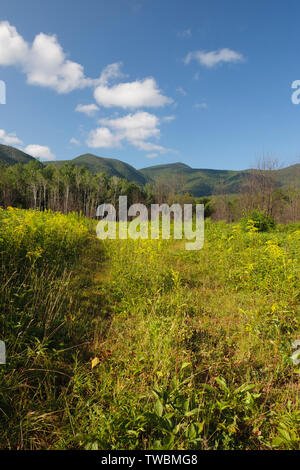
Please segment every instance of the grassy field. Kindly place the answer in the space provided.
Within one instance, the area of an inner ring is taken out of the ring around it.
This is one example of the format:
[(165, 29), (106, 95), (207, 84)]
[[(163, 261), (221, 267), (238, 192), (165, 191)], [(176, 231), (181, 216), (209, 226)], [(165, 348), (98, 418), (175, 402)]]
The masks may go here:
[(186, 251), (182, 240), (115, 240), (99, 241), (95, 236), (95, 223), (75, 215), (10, 209), (0, 211), (0, 264), (1, 286), (0, 311), (0, 338), (7, 343), (7, 365), (0, 365), (0, 406), (1, 448), (24, 449), (300, 449), (299, 368), (291, 362), (292, 342), (299, 338), (300, 288), (300, 224), (280, 226), (266, 233), (245, 232), (240, 225), (206, 222), (204, 248), (199, 251)]

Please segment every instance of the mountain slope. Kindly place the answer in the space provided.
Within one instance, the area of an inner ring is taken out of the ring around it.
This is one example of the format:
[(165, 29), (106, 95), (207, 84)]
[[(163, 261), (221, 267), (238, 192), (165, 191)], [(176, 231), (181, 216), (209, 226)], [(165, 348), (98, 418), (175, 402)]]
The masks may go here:
[[(194, 169), (182, 163), (173, 163), (175, 164), (160, 165), (144, 168), (139, 171), (150, 181), (166, 183), (170, 185), (180, 192), (188, 192), (197, 197), (206, 196), (221, 193), (239, 193), (244, 182), (249, 176), (251, 170), (240, 170), (242, 171), (226, 170)], [(297, 164), (275, 171), (274, 175), (279, 187), (285, 187), (291, 183), (300, 185), (300, 164)]]
[(20, 150), (13, 147), (0, 144), (0, 163), (4, 164), (5, 166), (12, 165), (19, 163), (25, 164), (30, 162), (31, 161), (36, 160), (31, 156), (25, 153)]
[(176, 164), (160, 165), (141, 169), (140, 172), (150, 180), (157, 182), (167, 182), (172, 185), (181, 192), (188, 192), (198, 197), (214, 194), (222, 188), (229, 192), (235, 192), (242, 181), (244, 172), (240, 171), (226, 170), (194, 169), (182, 163), (174, 163)]
[[(243, 183), (250, 173), (250, 170), (243, 170), (239, 171), (229, 170), (199, 169), (195, 169), (181, 162), (153, 166), (137, 170), (132, 166), (117, 159), (99, 157), (92, 154), (85, 154), (71, 160), (47, 162), (43, 164), (52, 164), (60, 166), (66, 162), (70, 162), (76, 165), (84, 166), (93, 173), (103, 172), (109, 176), (116, 176), (120, 178), (124, 178), (143, 187), (147, 182), (154, 183), (161, 183), (166, 184), (176, 192), (188, 192), (197, 197), (206, 196), (222, 193), (238, 193), (241, 189)], [(300, 187), (300, 163), (281, 169), (274, 172), (278, 186), (283, 188), (289, 185), (296, 187)], [(7, 166), (19, 163), (27, 163), (35, 160), (33, 157), (15, 148), (0, 144), (0, 162)]]
[[(140, 172), (130, 165), (126, 163), (119, 160), (115, 159), (100, 157), (96, 156), (92, 154), (85, 154), (68, 161), (76, 165), (81, 166), (85, 166), (91, 173), (103, 172), (109, 176), (116, 176), (120, 178), (124, 178), (131, 182), (135, 183), (142, 186), (146, 183), (146, 178)], [(57, 165), (61, 165), (67, 161), (55, 161), (49, 163)]]

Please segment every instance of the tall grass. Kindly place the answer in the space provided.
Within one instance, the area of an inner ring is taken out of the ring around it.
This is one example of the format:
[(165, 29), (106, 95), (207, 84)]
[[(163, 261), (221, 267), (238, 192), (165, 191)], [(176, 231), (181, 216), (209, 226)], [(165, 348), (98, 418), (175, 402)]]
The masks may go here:
[(89, 222), (73, 214), (67, 216), (57, 213), (16, 210), (11, 208), (6, 211), (0, 209), (0, 266), (1, 286), (0, 309), (1, 320), (0, 327), (0, 338), (5, 341), (7, 350), (7, 365), (0, 368), (0, 403), (1, 448), (36, 448), (44, 445), (44, 440), (54, 429), (53, 422), (59, 418), (64, 387), (68, 385), (73, 374), (75, 345), (89, 340), (88, 329), (80, 318), (76, 298), (70, 288), (72, 281), (72, 270), (77, 264), (81, 254), (89, 239)]
[(91, 223), (76, 216), (11, 210), (1, 212), (0, 217), (10, 230), (0, 229), (0, 241), (2, 284), (6, 288), (0, 302), (1, 316), (1, 338), (6, 340), (8, 352), (7, 366), (0, 366), (0, 418), (3, 431), (1, 448), (167, 449), (299, 449), (299, 370), (291, 360), (291, 343), (299, 337), (300, 263), (300, 225), (281, 226), (267, 233), (245, 232), (240, 225), (206, 222), (206, 238), (203, 250), (191, 252), (184, 249), (184, 241), (172, 240), (96, 240)]

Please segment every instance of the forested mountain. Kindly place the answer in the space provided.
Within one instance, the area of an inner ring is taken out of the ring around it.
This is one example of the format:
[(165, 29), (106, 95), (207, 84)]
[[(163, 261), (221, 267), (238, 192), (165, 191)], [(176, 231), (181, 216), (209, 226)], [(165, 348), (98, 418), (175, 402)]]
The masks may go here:
[[(71, 162), (78, 166), (85, 166), (91, 173), (95, 174), (101, 172), (105, 173), (109, 177), (115, 176), (126, 179), (130, 182), (133, 182), (142, 186), (147, 182), (143, 174), (130, 165), (117, 159), (99, 157), (92, 154), (85, 154), (71, 160)], [(52, 162), (48, 162), (60, 166), (67, 162), (65, 161), (56, 161)]]
[(154, 166), (141, 169), (140, 171), (147, 179), (155, 182), (166, 181), (173, 184), (177, 191), (184, 192), (188, 192), (197, 197), (214, 194), (220, 192), (233, 193), (238, 192), (239, 188), (245, 177), (250, 172), (246, 171), (220, 170), (206, 169), (194, 169), (185, 164), (178, 162), (178, 163)]
[[(116, 159), (100, 157), (92, 154), (83, 154), (71, 160), (47, 162), (43, 163), (43, 166), (54, 166), (58, 168), (64, 167), (66, 163), (71, 163), (77, 167), (84, 167), (92, 174), (104, 173), (108, 178), (115, 177), (124, 179), (131, 183), (144, 187), (147, 183), (158, 186), (165, 186), (177, 193), (189, 193), (195, 197), (209, 196), (216, 194), (236, 194), (240, 192), (244, 184), (256, 170), (243, 170), (239, 171), (229, 170), (201, 169), (195, 169), (181, 162), (152, 166), (138, 170), (129, 164)], [(285, 188), (292, 183), (296, 187), (300, 182), (300, 164), (296, 164), (288, 167), (277, 170), (272, 170), (272, 176), (278, 188)], [(17, 163), (27, 163), (35, 160), (34, 158), (19, 150), (5, 145), (0, 145), (0, 163), (8, 167)]]
[(1, 144), (0, 145), (0, 163), (4, 164), (5, 166), (20, 163), (24, 164), (34, 160), (34, 157), (31, 156), (16, 148), (9, 146)]

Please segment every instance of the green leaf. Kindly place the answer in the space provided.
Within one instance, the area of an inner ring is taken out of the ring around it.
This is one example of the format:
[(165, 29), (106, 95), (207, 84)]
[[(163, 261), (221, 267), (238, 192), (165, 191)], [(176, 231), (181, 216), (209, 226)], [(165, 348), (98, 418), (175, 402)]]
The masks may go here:
[(184, 362), (181, 367), (181, 371), (182, 370), (191, 365), (191, 363), (189, 362)]
[(187, 417), (195, 415), (198, 413), (198, 408), (196, 408), (190, 411), (185, 412), (184, 415), (185, 416)]
[(194, 439), (196, 436), (197, 435), (195, 426), (193, 425), (195, 424), (191, 424), (188, 431), (188, 436), (190, 439)]
[(249, 391), (256, 387), (255, 386), (254, 384), (245, 384), (247, 383), (243, 384), (234, 391), (234, 394), (242, 393), (248, 391)]
[(163, 409), (164, 409), (163, 405), (160, 400), (157, 400), (155, 404), (155, 412), (158, 417), (161, 417), (163, 413)]
[(278, 437), (275, 437), (272, 441), (272, 446), (275, 447), (280, 447), (283, 443), (284, 442), (282, 438)]
[(282, 428), (281, 428), (279, 429), (278, 430), (278, 431), (281, 437), (286, 440), (289, 441), (291, 440), (291, 436), (290, 436), (289, 432)]
[(230, 390), (227, 385), (224, 379), (225, 378), (220, 377), (216, 377), (216, 379), (215, 379), (219, 386), (220, 386), (222, 390), (228, 393), (230, 392)]

